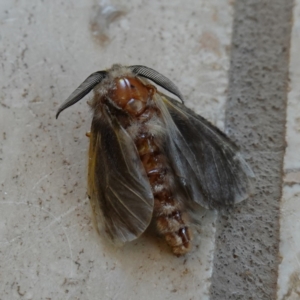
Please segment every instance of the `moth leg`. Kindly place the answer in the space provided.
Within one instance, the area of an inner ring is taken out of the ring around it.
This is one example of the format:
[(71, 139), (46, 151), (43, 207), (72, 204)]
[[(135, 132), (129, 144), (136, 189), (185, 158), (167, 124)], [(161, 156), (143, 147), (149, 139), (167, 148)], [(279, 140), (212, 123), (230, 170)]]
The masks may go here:
[(87, 100), (87, 104), (91, 107), (92, 107), (92, 101), (91, 100)]
[(86, 132), (86, 135), (89, 139), (91, 135), (91, 134), (90, 130), (89, 132)]

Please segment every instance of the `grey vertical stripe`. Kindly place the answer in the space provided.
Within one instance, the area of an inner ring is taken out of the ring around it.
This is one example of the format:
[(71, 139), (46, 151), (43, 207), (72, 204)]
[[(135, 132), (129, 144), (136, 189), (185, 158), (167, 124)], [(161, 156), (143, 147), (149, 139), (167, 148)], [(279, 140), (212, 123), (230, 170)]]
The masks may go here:
[(257, 181), (253, 198), (241, 203), (228, 212), (219, 215), (216, 227), (216, 245), (211, 290), (211, 299), (217, 300), (238, 299), (276, 299), (276, 287), (279, 257), (278, 249), (279, 239), (279, 206), (281, 194), (283, 159), (285, 148), (285, 127), (288, 75), (290, 39), (292, 20), (293, 0), (236, 0), (235, 5), (235, 11), (231, 55), (231, 64), (229, 76), (229, 90), (226, 114), (226, 127), (232, 139), (238, 143), (257, 176)]

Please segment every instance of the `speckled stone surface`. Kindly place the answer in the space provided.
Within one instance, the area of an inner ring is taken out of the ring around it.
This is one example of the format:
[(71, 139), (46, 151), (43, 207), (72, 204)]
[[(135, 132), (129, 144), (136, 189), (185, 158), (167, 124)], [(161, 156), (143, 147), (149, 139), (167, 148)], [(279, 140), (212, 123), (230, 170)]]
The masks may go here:
[(98, 235), (91, 221), (91, 210), (86, 194), (86, 177), (88, 140), (85, 135), (90, 126), (91, 114), (85, 100), (66, 111), (55, 121), (56, 109), (82, 81), (92, 72), (109, 67), (114, 63), (133, 64), (143, 64), (158, 70), (176, 83), (185, 97), (188, 105), (222, 128), (224, 121), (224, 108), (228, 83), (229, 56), (233, 10), (231, 1), (161, 1), (114, 1), (113, 3), (124, 15), (112, 21), (107, 31), (108, 40), (95, 35), (95, 12), (98, 7), (96, 1), (89, 0), (69, 1), (20, 1), (2, 0), (0, 4), (0, 53), (1, 57), (0, 136), (0, 299), (208, 299), (213, 256), (216, 212), (208, 212), (201, 220), (201, 225), (196, 231), (193, 252), (186, 257), (178, 258), (172, 255), (162, 239), (148, 233), (137, 241), (119, 249), (113, 247)]
[(286, 129), (286, 138), (287, 146), (284, 161), (284, 180), (281, 204), (280, 229), (280, 255), (281, 259), (279, 267), (277, 300), (296, 300), (300, 299), (300, 153), (300, 84), (300, 57), (299, 53), (300, 47), (300, 1), (296, 0), (293, 14), (293, 26), (291, 42), (290, 61), (290, 85), (288, 96), (287, 118)]
[(230, 212), (219, 216), (217, 226), (215, 256), (211, 290), (212, 295), (211, 299), (276, 299), (277, 270), (280, 259), (278, 251), (279, 243), (279, 223), (283, 159), (285, 151), (285, 125), (288, 82), (289, 51), (293, 1), (267, 0), (236, 1), (235, 8), (229, 79), (229, 94), (226, 111), (226, 127), (231, 137), (243, 145), (242, 149), (252, 166), (257, 178), (257, 182), (253, 197), (237, 206)]
[[(0, 234), (0, 299), (92, 299), (173, 299), (221, 299), (300, 300), (300, 204), (300, 161), (299, 157), (300, 73), (300, 0), (287, 0), (166, 1), (117, 0), (39, 1), (21, 1), (1, 0), (0, 5)], [(86, 102), (90, 96), (66, 111), (55, 121), (56, 109), (82, 81), (92, 72), (110, 67), (113, 63), (132, 64), (143, 64), (158, 70), (176, 83), (185, 97), (186, 104), (221, 128), (225, 129), (238, 144), (258, 176), (253, 197), (230, 210), (221, 212), (204, 211), (195, 230), (194, 248), (188, 256), (179, 258), (172, 255), (162, 239), (149, 231), (136, 241), (121, 248), (114, 247), (97, 234), (91, 220), (91, 210), (86, 193), (87, 154), (88, 140), (85, 135), (90, 126), (91, 113)], [(106, 12), (99, 13), (100, 7), (106, 8)]]

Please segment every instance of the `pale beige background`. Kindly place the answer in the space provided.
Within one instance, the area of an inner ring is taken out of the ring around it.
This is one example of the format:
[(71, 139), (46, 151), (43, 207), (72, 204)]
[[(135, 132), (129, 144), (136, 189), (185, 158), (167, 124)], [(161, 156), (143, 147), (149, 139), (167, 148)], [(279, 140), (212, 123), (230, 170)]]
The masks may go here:
[(208, 299), (214, 244), (214, 227), (215, 213), (209, 213), (204, 217), (192, 254), (182, 258), (172, 256), (162, 240), (148, 235), (122, 249), (113, 248), (98, 236), (91, 222), (91, 211), (86, 194), (86, 153), (89, 142), (84, 133), (89, 130), (91, 116), (85, 99), (65, 112), (55, 121), (55, 114), (59, 104), (92, 72), (110, 67), (112, 63), (142, 64), (156, 69), (176, 82), (186, 99), (186, 104), (202, 114), (221, 127), (223, 126), (233, 11), (230, 1), (143, 1), (137, 0), (112, 2), (125, 14), (113, 22), (107, 32), (109, 40), (102, 44), (94, 34), (90, 24), (98, 3), (91, 0), (67, 1), (20, 1), (2, 0), (0, 6), (1, 33), (0, 38), (1, 68), (0, 123), (1, 146), (0, 151), (0, 193), (0, 299)]

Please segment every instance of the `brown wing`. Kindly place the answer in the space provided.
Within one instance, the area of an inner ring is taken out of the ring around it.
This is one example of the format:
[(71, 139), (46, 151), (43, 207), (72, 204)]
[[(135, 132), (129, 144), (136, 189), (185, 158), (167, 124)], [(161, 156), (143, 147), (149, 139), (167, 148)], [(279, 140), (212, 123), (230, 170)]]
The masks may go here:
[(125, 130), (119, 124), (116, 119), (112, 117), (104, 110), (103, 115), (99, 118), (94, 117), (91, 129), (89, 156), (89, 172), (88, 176), (89, 194), (94, 214), (98, 228), (102, 230), (103, 224), (105, 231), (114, 242), (122, 243), (134, 240), (142, 234), (146, 229), (151, 221), (154, 203), (153, 196), (149, 182), (133, 141)]
[(162, 113), (168, 134), (168, 140), (166, 144), (166, 148), (173, 169), (179, 181), (186, 198), (207, 208), (217, 208), (239, 202), (245, 199), (249, 196), (254, 178), (254, 174), (239, 152), (237, 146), (222, 132), (202, 117), (196, 114), (182, 104), (164, 95), (158, 95), (156, 101)]

